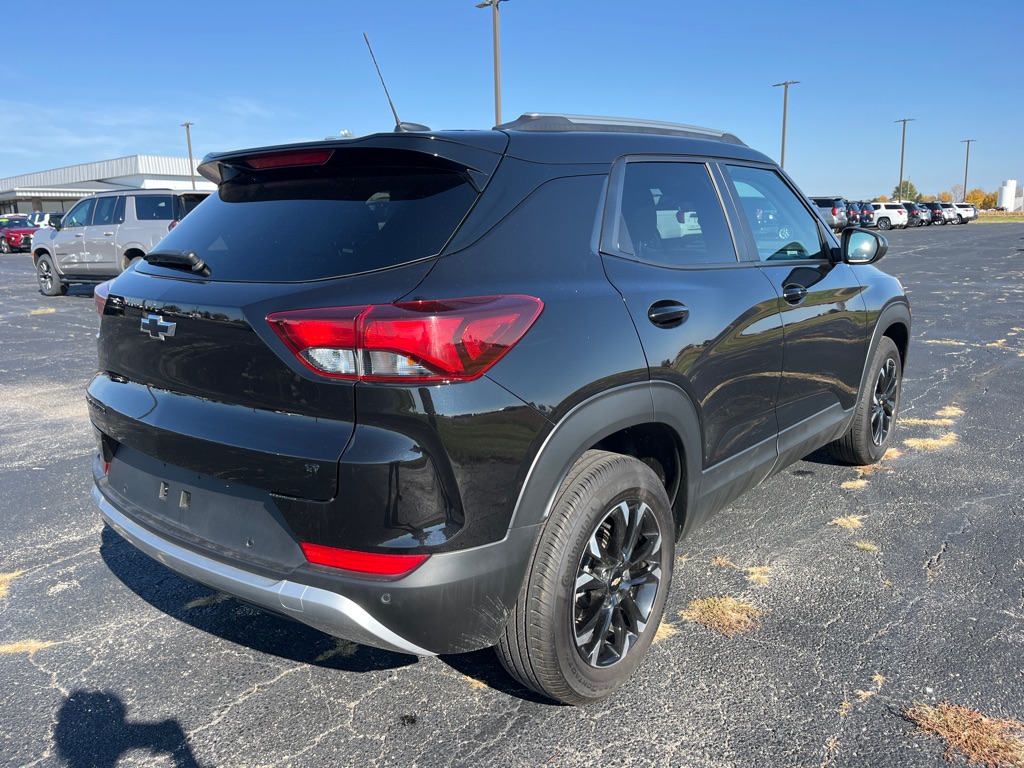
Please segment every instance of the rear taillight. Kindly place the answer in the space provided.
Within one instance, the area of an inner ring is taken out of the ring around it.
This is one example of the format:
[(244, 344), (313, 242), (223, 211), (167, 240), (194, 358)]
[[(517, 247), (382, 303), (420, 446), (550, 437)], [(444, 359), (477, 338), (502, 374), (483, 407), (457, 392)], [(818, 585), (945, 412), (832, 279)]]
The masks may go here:
[(422, 564), (430, 556), (425, 554), (381, 554), (342, 549), (304, 542), (300, 544), (309, 563), (370, 575), (394, 577), (407, 574)]
[(109, 281), (106, 281), (95, 286), (94, 291), (94, 301), (97, 314), (101, 316), (103, 315), (105, 307), (110, 291)]
[(510, 295), (424, 301), (274, 312), (266, 317), (270, 326), (308, 369), (324, 376), (362, 381), (468, 381), (477, 378), (496, 363), (530, 329), (544, 308), (542, 300), (529, 296)]
[(316, 373), (335, 378), (368, 381), (465, 381), (477, 378), (492, 366), (520, 340), (543, 310), (543, 303), (537, 298), (520, 295), (507, 295), (391, 304), (287, 311), (270, 314), (266, 321), (301, 362)]
[(838, 209), (837, 207), (833, 207), (832, 210), (832, 216), (837, 216), (838, 214)]

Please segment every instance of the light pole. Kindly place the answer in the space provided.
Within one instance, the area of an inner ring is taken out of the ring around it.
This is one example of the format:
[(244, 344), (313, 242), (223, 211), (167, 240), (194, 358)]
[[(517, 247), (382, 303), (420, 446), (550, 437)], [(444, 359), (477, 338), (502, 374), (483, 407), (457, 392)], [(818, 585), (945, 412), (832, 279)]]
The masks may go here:
[(963, 140), (960, 143), (966, 143), (967, 147), (966, 149), (965, 170), (963, 197), (963, 202), (967, 202), (966, 199), (967, 191), (969, 159), (970, 147), (971, 143), (977, 141), (973, 139)]
[(775, 84), (771, 87), (784, 87), (784, 103), (782, 129), (782, 143), (781, 150), (780, 167), (784, 169), (785, 161), (786, 134), (788, 103), (788, 90), (790, 85), (799, 83), (801, 81), (786, 81), (782, 83)]
[(911, 118), (906, 119), (900, 119), (893, 122), (903, 122), (901, 149), (900, 173), (899, 178), (899, 184), (897, 188), (897, 201), (901, 201), (903, 196), (903, 181), (904, 159), (905, 147), (906, 127), (906, 123), (915, 120)]
[(192, 188), (196, 189), (193, 157), (190, 133), (190, 128), (194, 123), (187, 121), (180, 125), (186, 129), (190, 174)]
[(492, 7), (493, 31), (494, 66), (495, 95), (495, 125), (501, 125), (501, 88), (500, 65), (500, 44), (499, 3), (504, 0), (486, 0), (475, 5), (478, 8), (483, 8)]

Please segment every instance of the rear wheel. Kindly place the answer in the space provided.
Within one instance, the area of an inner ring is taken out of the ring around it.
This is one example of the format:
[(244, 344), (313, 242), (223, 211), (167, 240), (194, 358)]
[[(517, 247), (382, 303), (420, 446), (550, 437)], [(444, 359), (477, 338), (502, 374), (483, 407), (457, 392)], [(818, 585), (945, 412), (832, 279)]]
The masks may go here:
[(880, 218), (877, 224), (879, 230), (888, 230), (891, 228), (891, 224), (889, 218)]
[(845, 463), (856, 465), (865, 465), (879, 462), (889, 447), (898, 412), (902, 380), (902, 366), (900, 354), (894, 342), (889, 337), (883, 337), (875, 351), (866, 388), (861, 394), (852, 423), (846, 433), (828, 446), (831, 456)]
[(53, 267), (48, 255), (39, 256), (36, 262), (37, 278), (40, 288), (42, 294), (48, 296), (55, 296), (67, 294), (68, 286), (62, 282)]
[(654, 471), (633, 457), (590, 450), (575, 464), (558, 492), (550, 517), (546, 521), (527, 577), (497, 648), (500, 660), (508, 671), (531, 690), (567, 704), (587, 704), (605, 698), (626, 682), (639, 666), (660, 623), (672, 574), (675, 525), (666, 491)]

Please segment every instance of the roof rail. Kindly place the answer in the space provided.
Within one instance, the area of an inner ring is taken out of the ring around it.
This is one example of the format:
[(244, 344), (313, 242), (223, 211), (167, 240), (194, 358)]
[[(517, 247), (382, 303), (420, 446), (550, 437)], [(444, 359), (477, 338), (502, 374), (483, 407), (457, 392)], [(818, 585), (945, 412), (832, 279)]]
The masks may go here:
[(509, 130), (543, 132), (568, 132), (573, 131), (596, 132), (622, 132), (678, 136), (720, 141), (743, 146), (748, 146), (734, 134), (714, 129), (666, 122), (624, 118), (577, 115), (564, 115), (544, 113), (525, 113), (514, 121), (495, 126), (496, 130)]

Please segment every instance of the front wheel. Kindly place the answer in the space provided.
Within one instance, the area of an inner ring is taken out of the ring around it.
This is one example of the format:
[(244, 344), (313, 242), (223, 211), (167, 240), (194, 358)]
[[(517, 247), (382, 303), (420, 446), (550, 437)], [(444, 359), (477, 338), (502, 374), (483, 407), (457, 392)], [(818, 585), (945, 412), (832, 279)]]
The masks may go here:
[(880, 218), (877, 224), (879, 230), (888, 230), (891, 228), (891, 224), (889, 218)]
[(632, 457), (600, 451), (588, 451), (576, 462), (560, 489), (544, 526), (525, 582), (498, 645), (499, 658), (508, 672), (530, 689), (564, 703), (578, 705), (600, 701), (622, 686), (639, 666), (656, 633), (663, 612), (673, 568), (675, 525), (667, 494), (657, 475), (645, 464)]
[(40, 288), (41, 293), (46, 296), (57, 296), (66, 294), (68, 290), (68, 286), (62, 282), (53, 267), (49, 256), (44, 255), (38, 258), (36, 264), (37, 278)]
[(12, 250), (6, 238), (4, 237), (0, 237), (0, 252), (7, 254), (11, 254)]
[(873, 356), (866, 388), (861, 394), (852, 422), (847, 432), (828, 446), (831, 456), (845, 463), (856, 465), (866, 465), (878, 462), (889, 448), (898, 413), (902, 380), (902, 361), (895, 343), (889, 337), (882, 337)]

